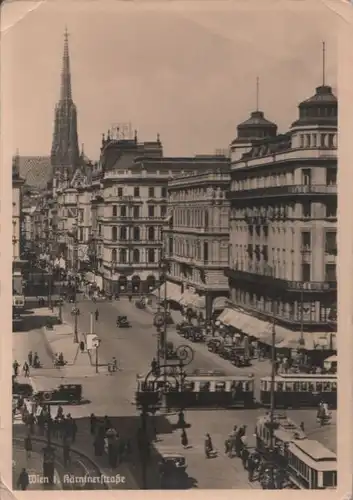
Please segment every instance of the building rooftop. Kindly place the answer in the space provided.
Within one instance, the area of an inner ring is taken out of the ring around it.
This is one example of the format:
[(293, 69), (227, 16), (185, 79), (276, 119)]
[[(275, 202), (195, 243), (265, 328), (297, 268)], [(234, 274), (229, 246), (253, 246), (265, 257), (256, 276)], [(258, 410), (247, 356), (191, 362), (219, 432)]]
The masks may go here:
[(47, 184), (52, 178), (52, 168), (50, 158), (49, 156), (19, 156), (19, 166), (20, 176), (24, 179), (26, 184), (37, 188), (42, 189), (46, 188)]

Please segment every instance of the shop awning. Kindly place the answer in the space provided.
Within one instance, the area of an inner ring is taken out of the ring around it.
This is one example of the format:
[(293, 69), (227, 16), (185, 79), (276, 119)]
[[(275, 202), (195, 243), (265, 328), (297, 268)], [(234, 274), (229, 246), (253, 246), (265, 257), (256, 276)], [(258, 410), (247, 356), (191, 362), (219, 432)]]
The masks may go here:
[(169, 282), (162, 284), (161, 287), (154, 290), (151, 293), (157, 297), (159, 297), (159, 293), (161, 301), (165, 300), (171, 300), (177, 302), (181, 301), (182, 295), (181, 290), (181, 286), (171, 282)]
[(214, 311), (221, 310), (225, 309), (227, 304), (228, 299), (229, 298), (221, 296), (223, 297), (218, 297), (213, 300), (212, 310)]

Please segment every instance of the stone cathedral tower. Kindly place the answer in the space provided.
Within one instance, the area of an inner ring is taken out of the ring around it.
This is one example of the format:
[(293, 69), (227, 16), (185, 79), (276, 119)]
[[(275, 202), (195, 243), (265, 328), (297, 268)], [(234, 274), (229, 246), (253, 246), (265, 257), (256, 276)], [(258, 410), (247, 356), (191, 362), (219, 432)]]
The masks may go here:
[(80, 163), (80, 156), (78, 143), (77, 120), (77, 110), (72, 98), (71, 78), (68, 36), (67, 29), (64, 36), (64, 47), (63, 62), (61, 78), (61, 86), (60, 99), (55, 108), (55, 114), (53, 138), (51, 153), (51, 163), (53, 170), (53, 174), (63, 174), (67, 171), (68, 177), (72, 176), (76, 168)]

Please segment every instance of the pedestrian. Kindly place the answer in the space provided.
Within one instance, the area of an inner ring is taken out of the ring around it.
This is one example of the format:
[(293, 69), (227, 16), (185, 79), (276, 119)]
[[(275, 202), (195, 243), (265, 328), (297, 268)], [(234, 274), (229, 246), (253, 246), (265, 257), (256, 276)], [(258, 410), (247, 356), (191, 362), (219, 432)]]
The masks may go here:
[(97, 422), (97, 417), (92, 413), (91, 412), (90, 419), (90, 432), (93, 436), (95, 433)]
[(184, 448), (184, 449), (188, 447), (188, 439), (185, 429), (182, 429), (181, 438), (181, 443)]
[(213, 444), (210, 436), (207, 432), (205, 440), (205, 452), (206, 458), (210, 458), (211, 454), (213, 451)]
[(300, 429), (303, 431), (301, 432), (305, 432), (304, 422), (302, 421), (300, 424)]
[(28, 354), (28, 363), (30, 367), (32, 367), (33, 361), (33, 354), (31, 350), (30, 350)]
[(17, 487), (18, 485), (21, 489), (22, 490), (26, 490), (29, 484), (29, 477), (27, 472), (25, 468), (22, 468), (22, 470), (18, 478), (17, 483)]
[(185, 413), (181, 410), (178, 414), (178, 419), (177, 426), (180, 428), (184, 428), (186, 425), (184, 414)]
[(56, 417), (59, 419), (63, 417), (63, 409), (61, 405), (59, 405), (57, 409), (57, 413)]
[(118, 370), (118, 366), (116, 357), (113, 357), (112, 360), (112, 364), (113, 372), (116, 372)]
[(18, 370), (20, 365), (19, 364), (17, 360), (16, 359), (13, 363), (13, 373), (14, 377), (17, 377), (18, 375)]
[(29, 366), (26, 360), (23, 365), (23, 372), (25, 377), (29, 377), (30, 373), (29, 370)]
[(71, 426), (71, 435), (72, 443), (76, 442), (75, 441), (77, 430), (77, 425), (75, 419), (72, 419)]
[(27, 460), (31, 457), (31, 453), (33, 448), (32, 445), (31, 437), (29, 434), (25, 437), (24, 442), (24, 448), (26, 452), (26, 456)]
[(249, 452), (247, 448), (245, 447), (244, 447), (241, 454), (241, 458), (244, 469), (248, 468), (247, 467), (247, 464), (249, 456)]
[(69, 443), (66, 441), (63, 445), (63, 457), (64, 465), (66, 468), (69, 463), (70, 465), (70, 451), (71, 451)]
[(254, 459), (252, 455), (250, 455), (247, 462), (248, 475), (248, 479), (250, 483), (253, 481), (253, 477), (256, 466), (255, 460)]
[(99, 311), (100, 310), (96, 309), (95, 314), (95, 321), (98, 321), (99, 317)]

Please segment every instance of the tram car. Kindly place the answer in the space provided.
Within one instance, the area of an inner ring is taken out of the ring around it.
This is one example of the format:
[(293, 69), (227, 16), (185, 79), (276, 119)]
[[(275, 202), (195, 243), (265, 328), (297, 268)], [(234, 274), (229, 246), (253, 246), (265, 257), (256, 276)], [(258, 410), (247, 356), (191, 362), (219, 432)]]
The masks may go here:
[[(318, 407), (320, 402), (327, 403), (330, 408), (337, 408), (337, 374), (301, 374), (278, 374), (274, 380), (274, 390), (275, 408), (282, 408)], [(271, 377), (267, 376), (260, 379), (260, 401), (262, 405), (266, 407), (271, 405)]]
[(265, 459), (271, 457), (279, 467), (287, 471), (288, 478), (293, 487), (297, 489), (325, 489), (337, 487), (337, 458), (335, 454), (319, 442), (308, 438), (304, 432), (290, 419), (283, 414), (275, 414), (273, 418), (273, 435), (274, 455), (270, 455), (271, 439), (271, 432), (270, 428), (271, 418), (269, 414), (258, 419), (256, 427), (256, 445), (259, 452)]
[(238, 407), (245, 408), (250, 408), (254, 406), (254, 375), (246, 375), (228, 376), (224, 374), (203, 373), (199, 371), (192, 374), (188, 374), (181, 379), (178, 374), (167, 376), (165, 380), (163, 375), (155, 380), (146, 381), (144, 376), (137, 377), (136, 401), (139, 406), (144, 401), (150, 401), (151, 405), (157, 405), (158, 398), (158, 394), (163, 394), (168, 408), (174, 409), (211, 408), (234, 408)]

